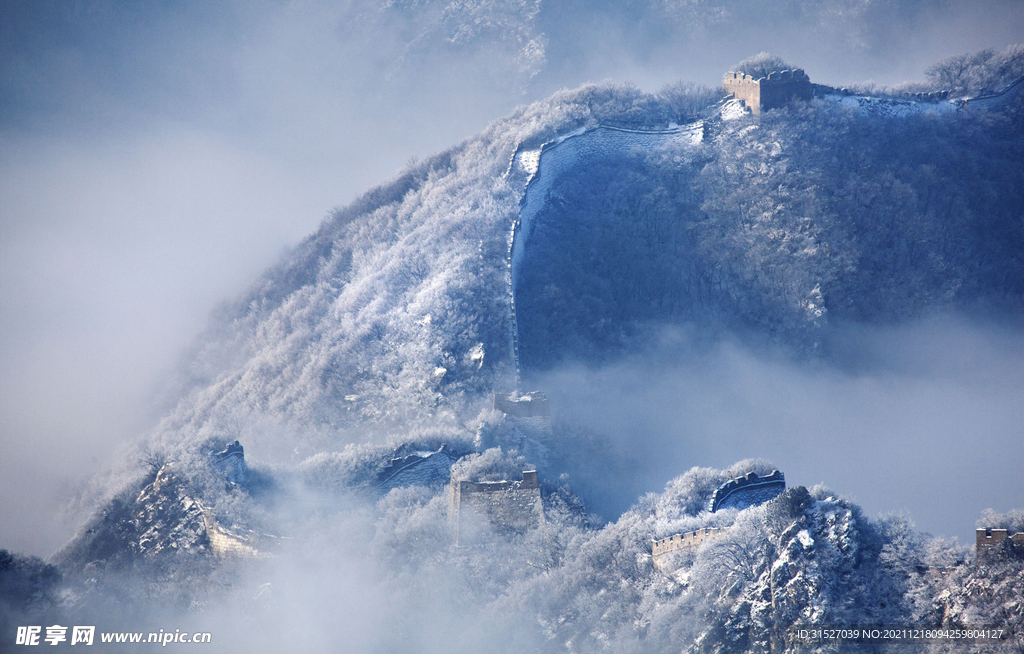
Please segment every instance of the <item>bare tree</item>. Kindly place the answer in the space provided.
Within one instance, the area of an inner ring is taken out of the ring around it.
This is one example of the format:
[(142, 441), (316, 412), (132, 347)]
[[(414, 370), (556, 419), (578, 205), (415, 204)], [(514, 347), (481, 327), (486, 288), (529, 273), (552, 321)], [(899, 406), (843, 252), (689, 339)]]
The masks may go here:
[(766, 52), (761, 52), (742, 61), (732, 68), (733, 70), (751, 75), (755, 79), (766, 77), (772, 72), (790, 69), (794, 68), (783, 59)]

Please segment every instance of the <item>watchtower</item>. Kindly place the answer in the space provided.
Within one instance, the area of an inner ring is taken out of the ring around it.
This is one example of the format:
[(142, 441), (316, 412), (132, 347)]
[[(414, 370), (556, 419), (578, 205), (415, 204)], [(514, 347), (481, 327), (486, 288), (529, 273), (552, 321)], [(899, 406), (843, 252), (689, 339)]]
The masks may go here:
[(727, 93), (732, 94), (734, 98), (743, 101), (753, 114), (758, 115), (763, 111), (784, 106), (796, 100), (810, 101), (813, 96), (813, 87), (809, 78), (802, 69), (772, 71), (768, 76), (756, 79), (750, 75), (733, 71), (726, 73), (723, 82), (723, 90)]
[(521, 418), (550, 417), (550, 404), (546, 395), (538, 390), (524, 394), (513, 393), (507, 394), (494, 392), (493, 410), (501, 411), (507, 415)]
[(543, 508), (537, 470), (523, 470), (521, 481), (510, 481), (476, 482), (456, 479), (453, 474), (450, 484), (449, 507), (449, 521), (458, 545), (474, 544), (481, 541), (488, 532), (505, 537), (520, 535), (540, 525), (543, 520)]
[(1008, 529), (994, 528), (978, 528), (976, 532), (976, 559), (980, 560), (995, 555), (1005, 548), (1014, 553), (1020, 554), (1024, 553), (1024, 532), (1015, 533), (1011, 536)]

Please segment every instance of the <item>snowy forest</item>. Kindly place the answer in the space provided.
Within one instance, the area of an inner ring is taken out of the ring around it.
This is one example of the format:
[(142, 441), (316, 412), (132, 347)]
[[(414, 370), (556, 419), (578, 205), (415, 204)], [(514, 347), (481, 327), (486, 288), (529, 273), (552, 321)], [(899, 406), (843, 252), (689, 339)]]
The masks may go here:
[[(787, 469), (787, 460), (761, 458), (755, 447), (723, 464), (701, 422), (666, 419), (665, 433), (646, 440), (573, 403), (576, 382), (639, 367), (642, 387), (678, 363), (741, 356), (818, 380), (857, 374), (872, 333), (940, 320), (977, 320), (1005, 335), (1016, 366), (1024, 296), (1024, 99), (997, 110), (975, 110), (954, 100), (998, 93), (1024, 76), (1024, 45), (945, 58), (928, 68), (925, 79), (899, 85), (851, 84), (843, 92), (911, 106), (907, 93), (948, 91), (944, 106), (878, 114), (823, 95), (758, 115), (729, 113), (722, 89), (678, 81), (653, 94), (627, 83), (586, 84), (519, 107), (471, 138), (417, 162), (330, 215), (235, 300), (222, 305), (177, 370), (157, 424), (80, 494), (80, 530), (48, 561), (0, 549), (0, 650), (20, 624), (97, 624), (107, 631), (213, 631), (217, 651), (491, 652), (843, 652), (845, 646), (794, 642), (792, 628), (803, 625), (998, 626), (1007, 636), (976, 651), (1024, 651), (1024, 555), (1009, 544), (980, 558), (971, 544), (921, 531), (906, 511), (872, 516), (828, 479), (843, 467), (882, 465), (867, 452), (857, 463), (835, 461), (815, 472), (826, 484), (800, 480), (773, 499), (747, 507), (708, 510), (715, 491), (731, 480)], [(495, 526), (471, 546), (453, 538), (450, 480), (517, 481), (530, 469), (539, 474), (543, 516), (534, 528), (509, 534)], [(642, 133), (695, 125), (699, 141), (608, 151), (557, 171), (544, 168), (549, 144), (603, 126)], [(531, 175), (551, 176), (513, 294), (509, 252)], [(705, 528), (723, 535), (679, 555), (670, 569), (655, 564), (651, 541)], [(551, 395), (551, 415), (519, 417), (498, 408), (496, 395), (535, 390)], [(1024, 510), (961, 517), (972, 527), (1024, 532)], [(403, 464), (444, 460), (441, 476), (392, 484)], [(756, 75), (800, 66), (763, 53), (731, 68)], [(640, 424), (644, 407), (615, 406), (621, 420)], [(686, 456), (669, 456), (666, 441), (686, 438)], [(919, 644), (924, 651), (961, 651), (962, 643)], [(520, 169), (527, 152), (538, 152), (535, 172)], [(878, 366), (903, 360), (883, 349)]]

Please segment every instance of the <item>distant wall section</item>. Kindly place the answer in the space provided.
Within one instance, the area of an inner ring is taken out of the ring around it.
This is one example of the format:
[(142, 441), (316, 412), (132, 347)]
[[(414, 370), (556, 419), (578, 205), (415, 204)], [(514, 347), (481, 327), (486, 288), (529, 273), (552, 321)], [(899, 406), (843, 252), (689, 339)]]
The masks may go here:
[(712, 512), (727, 508), (735, 508), (742, 509), (769, 501), (785, 491), (786, 485), (784, 474), (778, 470), (773, 470), (769, 475), (761, 476), (751, 472), (744, 476), (730, 480), (718, 488), (713, 494), (707, 509)]
[(519, 332), (516, 302), (525, 252), (535, 229), (535, 219), (547, 203), (549, 193), (556, 181), (567, 171), (607, 157), (620, 156), (636, 151), (653, 151), (673, 145), (695, 145), (703, 141), (704, 127), (702, 120), (683, 126), (674, 126), (661, 130), (638, 130), (602, 125), (572, 132), (542, 145), (539, 150), (517, 149), (509, 165), (508, 174), (525, 180), (525, 190), (520, 202), (520, 209), (509, 236), (508, 265), (508, 283), (512, 341), (511, 346), (516, 372), (515, 385), (517, 389), (521, 377), (518, 336)]
[(662, 539), (652, 541), (652, 561), (655, 567), (664, 572), (671, 573), (678, 568), (679, 555), (697, 550), (703, 543), (719, 539), (725, 535), (725, 530), (718, 528), (705, 528), (694, 531), (675, 535)]
[(966, 107), (973, 109), (999, 110), (1004, 108), (1024, 94), (1024, 76), (1022, 76), (1000, 92), (982, 95), (962, 101)]
[(387, 466), (377, 474), (377, 487), (383, 492), (387, 492), (396, 487), (409, 486), (429, 486), (434, 485), (441, 486), (449, 480), (452, 464), (462, 455), (444, 444), (439, 450), (431, 452), (415, 452), (402, 457), (393, 458)]

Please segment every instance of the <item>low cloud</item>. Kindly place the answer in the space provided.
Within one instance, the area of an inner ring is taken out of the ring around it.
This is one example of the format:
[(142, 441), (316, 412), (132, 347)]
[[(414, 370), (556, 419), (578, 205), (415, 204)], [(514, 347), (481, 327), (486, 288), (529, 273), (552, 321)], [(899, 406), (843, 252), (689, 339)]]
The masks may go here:
[[(312, 2), (231, 3), (187, 8), (81, 2), (5, 3), (0, 56), (0, 181), (4, 202), (0, 210), (0, 332), (2, 435), (0, 545), (45, 556), (70, 534), (73, 526), (54, 523), (52, 516), (66, 497), (126, 442), (146, 431), (156, 410), (150, 400), (218, 302), (238, 295), (255, 275), (315, 227), (327, 212), (397, 172), (413, 155), (424, 157), (469, 136), (517, 106), (563, 87), (610, 77), (630, 79), (652, 90), (680, 77), (714, 85), (729, 64), (766, 49), (804, 66), (818, 80), (838, 83), (872, 78), (885, 83), (920, 77), (927, 63), (948, 55), (984, 47), (1000, 48), (1019, 35), (1024, 17), (1017, 2), (922, 4), (871, 45), (831, 38), (832, 24), (813, 11), (778, 19), (772, 29), (762, 29), (763, 3), (731, 4), (724, 23), (685, 14), (690, 3), (654, 3), (624, 20), (618, 3), (460, 3)], [(859, 33), (874, 34), (877, 24), (856, 17)]]
[(742, 458), (759, 457), (775, 462), (786, 474), (789, 485), (825, 484), (861, 504), (869, 515), (907, 510), (920, 529), (970, 542), (975, 520), (987, 506), (1005, 510), (1019, 503), (1024, 487), (1017, 470), (1024, 455), (1022, 396), (1024, 385), (1024, 335), (1017, 329), (946, 315), (893, 327), (860, 327), (838, 330), (823, 360), (797, 361), (781, 352), (758, 350), (738, 340), (723, 339), (713, 346), (695, 346), (675, 335), (673, 345), (602, 368), (568, 367), (537, 379), (535, 384), (549, 392), (558, 417), (609, 439), (634, 467), (608, 483), (619, 488), (620, 496), (604, 496), (605, 514), (623, 510), (641, 491), (659, 491), (667, 480), (694, 466), (724, 467)]

